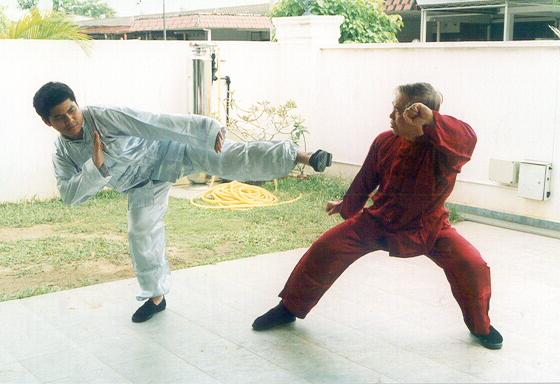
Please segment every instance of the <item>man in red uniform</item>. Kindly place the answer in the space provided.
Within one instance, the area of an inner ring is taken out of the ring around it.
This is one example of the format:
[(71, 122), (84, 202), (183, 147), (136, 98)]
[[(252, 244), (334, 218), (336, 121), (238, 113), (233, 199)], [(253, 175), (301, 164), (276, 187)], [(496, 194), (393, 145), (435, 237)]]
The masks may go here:
[[(378, 250), (388, 251), (391, 256), (402, 257), (426, 255), (444, 270), (453, 294), (461, 309), (465, 323), (476, 340), (486, 348), (501, 349), (503, 338), (491, 325), (488, 313), (491, 293), (490, 270), (478, 251), (451, 226), (444, 203), (452, 191), (458, 174), (471, 157), (476, 143), (476, 135), (469, 125), (450, 116), (441, 115), (438, 111), (441, 103), (441, 94), (426, 82), (398, 86), (390, 118), (392, 131), (382, 132), (374, 141), (363, 165), (342, 200), (327, 203), (328, 214), (339, 214), (346, 220), (323, 234), (309, 249), (297, 264), (280, 295), (282, 299), (278, 305), (254, 321), (253, 330), (263, 330), (304, 318), (347, 267), (363, 255)], [(364, 208), (365, 203), (375, 190), (372, 207)]]

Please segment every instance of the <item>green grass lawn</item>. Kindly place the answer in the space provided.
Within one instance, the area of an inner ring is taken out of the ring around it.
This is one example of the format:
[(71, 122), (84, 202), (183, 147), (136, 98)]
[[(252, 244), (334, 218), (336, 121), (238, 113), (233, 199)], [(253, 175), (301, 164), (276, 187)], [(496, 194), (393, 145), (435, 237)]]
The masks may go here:
[[(125, 195), (105, 190), (81, 206), (65, 206), (59, 200), (41, 201), (0, 205), (0, 300), (7, 300), (134, 276), (127, 244), (127, 204)], [(194, 207), (188, 200), (170, 199), (170, 207), (166, 218), (168, 255), (173, 269), (213, 263), (220, 261), (309, 246), (322, 233), (342, 220), (323, 213), (326, 200), (341, 198), (348, 186), (342, 180), (323, 177), (311, 177), (306, 180), (291, 178), (280, 180), (276, 194), (281, 200), (288, 200), (302, 194), (302, 198), (292, 204), (241, 211), (213, 210)], [(274, 192), (274, 184), (268, 183), (263, 186)]]
[[(135, 276), (131, 266), (127, 237), (127, 202), (125, 196), (111, 191), (104, 191), (81, 206), (64, 206), (60, 200), (36, 201), (14, 204), (0, 204), (0, 301), (72, 288)], [(189, 201), (171, 198), (169, 211), (166, 218), (168, 255), (172, 269), (177, 269), (308, 246), (321, 234), (341, 221), (341, 217), (325, 215), (324, 208), (326, 201), (341, 198), (349, 185), (342, 180), (321, 176), (313, 176), (307, 179), (286, 178), (280, 181), (276, 193), (272, 182), (262, 186), (275, 193), (283, 202), (303, 194), (301, 199), (291, 204), (240, 211), (202, 209), (191, 205)], [(458, 220), (457, 214), (452, 211), (452, 220)]]

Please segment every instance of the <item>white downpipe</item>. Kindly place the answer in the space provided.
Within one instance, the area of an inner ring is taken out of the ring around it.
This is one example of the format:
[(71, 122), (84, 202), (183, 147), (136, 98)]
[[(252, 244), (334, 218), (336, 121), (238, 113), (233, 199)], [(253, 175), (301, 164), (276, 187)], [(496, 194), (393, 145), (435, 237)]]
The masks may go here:
[(427, 18), (426, 11), (425, 9), (421, 9), (421, 22), (420, 41), (422, 42), (426, 42), (427, 38)]

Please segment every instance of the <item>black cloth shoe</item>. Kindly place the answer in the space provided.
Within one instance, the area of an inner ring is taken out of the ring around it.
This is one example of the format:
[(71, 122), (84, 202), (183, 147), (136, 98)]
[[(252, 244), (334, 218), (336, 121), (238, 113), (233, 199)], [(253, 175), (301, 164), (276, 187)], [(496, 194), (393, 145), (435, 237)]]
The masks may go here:
[(157, 306), (150, 298), (140, 307), (137, 310), (132, 317), (132, 322), (139, 323), (144, 322), (148, 320), (155, 314), (162, 311), (166, 309), (166, 302), (164, 297), (161, 302)]
[(309, 163), (316, 172), (322, 172), (327, 168), (325, 167), (331, 166), (332, 162), (332, 154), (328, 152), (321, 150), (317, 150), (312, 154), (310, 158)]
[(261, 331), (270, 329), (280, 325), (290, 323), (295, 321), (296, 317), (283, 305), (282, 300), (278, 305), (267, 312), (261, 316), (257, 317), (253, 323), (252, 328), (256, 331)]
[(502, 348), (503, 338), (502, 336), (494, 327), (490, 326), (490, 333), (487, 335), (482, 335), (476, 334), (471, 332), (471, 333), (478, 343), (485, 347), (489, 349), (497, 350)]

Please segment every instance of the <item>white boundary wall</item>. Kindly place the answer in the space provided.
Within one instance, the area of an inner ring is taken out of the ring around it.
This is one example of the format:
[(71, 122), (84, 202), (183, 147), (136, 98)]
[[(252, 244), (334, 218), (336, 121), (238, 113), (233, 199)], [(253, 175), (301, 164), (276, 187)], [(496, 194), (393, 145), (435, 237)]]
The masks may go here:
[[(560, 69), (560, 42), (500, 42), (496, 43), (443, 43), (383, 45), (342, 45), (319, 48), (302, 44), (279, 44), (274, 50), (268, 45), (245, 46), (238, 44), (220, 44), (223, 73), (230, 75), (236, 94), (246, 102), (267, 99), (276, 102), (294, 99), (310, 130), (310, 149), (321, 147), (333, 152), (336, 162), (351, 165), (349, 177), (357, 172), (356, 166), (361, 164), (374, 137), (388, 128), (395, 87), (400, 84), (421, 81), (431, 82), (445, 95), (441, 113), (453, 115), (471, 124), (478, 134), (478, 143), (472, 160), (464, 167), (450, 201), (479, 208), (552, 221), (560, 223)], [(534, 160), (553, 162), (552, 197), (547, 201), (535, 201), (517, 197), (517, 188), (498, 184), (489, 180), (488, 171), (490, 158), (519, 161)]]
[[(394, 87), (406, 82), (425, 81), (432, 83), (444, 93), (443, 112), (465, 120), (476, 129), (479, 140), (473, 159), (464, 169), (451, 200), (456, 203), (556, 222), (560, 222), (560, 57), (560, 42), (439, 43), (384, 45), (344, 45), (320, 46), (304, 43), (219, 42), (220, 76), (230, 75), (237, 102), (246, 106), (262, 100), (280, 103), (293, 98), (310, 131), (309, 149), (322, 147), (333, 152), (336, 161), (354, 166), (361, 163), (373, 138), (387, 128)], [(191, 91), (191, 74), (190, 47), (186, 42), (106, 41), (94, 42), (90, 57), (72, 42), (0, 41), (0, 76), (4, 101), (0, 106), (0, 140), (3, 149), (0, 153), (0, 201), (50, 197), (57, 193), (49, 159), (55, 132), (44, 126), (32, 110), (31, 99), (36, 89), (47, 80), (67, 81), (75, 90), (81, 104), (96, 103), (130, 105), (154, 111), (188, 113)], [(553, 162), (552, 199), (543, 202), (528, 200), (517, 196), (516, 188), (499, 185), (488, 179), (489, 158), (516, 160), (532, 159)], [(216, 106), (218, 87), (215, 83), (213, 97)], [(221, 82), (220, 93), (225, 96), (225, 85)]]
[[(343, 152), (349, 162), (359, 161), (359, 153), (365, 154), (369, 133), (387, 129), (391, 90), (398, 84), (419, 81), (431, 82), (445, 94), (441, 112), (453, 115), (468, 122), (477, 131), (478, 141), (473, 158), (464, 168), (451, 201), (469, 206), (560, 222), (560, 99), (560, 43), (508, 43), (469, 45), (462, 44), (434, 45), (423, 48), (408, 47), (367, 49), (339, 49), (325, 50), (322, 71), (323, 95), (331, 95), (325, 103), (323, 122), (327, 132), (336, 132), (338, 127), (359, 127), (351, 144), (342, 149), (338, 143), (344, 143), (345, 128), (328, 144), (336, 145), (337, 151)], [(516, 188), (502, 186), (489, 180), (488, 171), (490, 158), (520, 161), (530, 159), (553, 163), (552, 198), (547, 201), (535, 201), (518, 197)], [(344, 56), (345, 75), (328, 80), (331, 72), (340, 65)], [(348, 118), (337, 117), (346, 110), (354, 111)], [(362, 109), (357, 111), (352, 107), (358, 102)]]
[(0, 202), (37, 198), (49, 198), (57, 195), (56, 183), (53, 175), (51, 157), (57, 132), (46, 126), (36, 114), (32, 105), (33, 95), (40, 86), (49, 81), (61, 81), (67, 83), (74, 91), (80, 105), (105, 104), (128, 105), (143, 109), (165, 112), (184, 113), (188, 111), (192, 78), (191, 50), (188, 44), (177, 42), (113, 41), (93, 42), (88, 54), (74, 42), (59, 41), (0, 40), (0, 85), (3, 93), (0, 108)]

